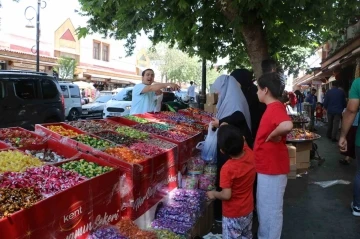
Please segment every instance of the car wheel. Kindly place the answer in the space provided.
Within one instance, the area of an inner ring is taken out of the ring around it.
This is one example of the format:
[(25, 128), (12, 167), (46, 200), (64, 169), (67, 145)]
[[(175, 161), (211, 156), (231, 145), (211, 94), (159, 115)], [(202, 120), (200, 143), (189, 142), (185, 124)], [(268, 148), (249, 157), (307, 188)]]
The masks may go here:
[(72, 109), (72, 111), (71, 109), (68, 116), (68, 120), (70, 121), (74, 121), (78, 120), (80, 115), (78, 111), (76, 109)]

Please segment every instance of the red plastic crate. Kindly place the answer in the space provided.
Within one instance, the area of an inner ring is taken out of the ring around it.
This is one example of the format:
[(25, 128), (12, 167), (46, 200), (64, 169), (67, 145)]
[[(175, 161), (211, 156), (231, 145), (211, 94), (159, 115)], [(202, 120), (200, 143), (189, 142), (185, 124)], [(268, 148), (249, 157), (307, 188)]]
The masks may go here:
[(134, 195), (133, 200), (131, 204), (124, 204), (124, 208), (127, 209), (123, 211), (123, 215), (132, 219), (130, 220), (135, 220), (138, 218), (159, 202), (166, 195), (172, 190), (177, 187), (177, 166), (171, 166), (173, 167), (164, 168), (160, 170), (163, 173), (155, 174), (151, 179), (145, 180), (138, 184), (136, 190), (134, 190)]
[(80, 134), (85, 134), (85, 132), (77, 128), (76, 128), (64, 123), (49, 123), (47, 124), (36, 124), (35, 127), (35, 132), (41, 135), (48, 136), (56, 140), (60, 140), (66, 137), (67, 138), (69, 137), (63, 136), (47, 128), (49, 126), (61, 126), (68, 130), (72, 130), (77, 133)]
[(107, 121), (110, 121), (118, 123), (123, 125), (130, 126), (137, 125), (138, 123), (134, 121), (121, 117), (112, 117), (104, 119)]
[(3, 149), (7, 149), (13, 147), (9, 145), (4, 142), (0, 141), (0, 150)]
[[(119, 180), (122, 174), (119, 168), (115, 168), (114, 170), (85, 181), (75, 186), (58, 193), (50, 197), (40, 201), (28, 209), (21, 210), (5, 218), (0, 219), (0, 232), (1, 238), (27, 238), (31, 239), (48, 238), (77, 238), (84, 239), (88, 236), (91, 226), (97, 223), (105, 223), (115, 224), (120, 220), (122, 204), (119, 186)], [(87, 161), (91, 161), (105, 165), (111, 166), (95, 158), (88, 155), (82, 155)]]

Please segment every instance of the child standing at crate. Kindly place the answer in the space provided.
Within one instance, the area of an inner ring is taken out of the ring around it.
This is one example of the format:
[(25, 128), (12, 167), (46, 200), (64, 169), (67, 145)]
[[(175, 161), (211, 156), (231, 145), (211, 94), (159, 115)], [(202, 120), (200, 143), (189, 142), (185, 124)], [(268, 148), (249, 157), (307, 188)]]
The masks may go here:
[(244, 141), (244, 137), (238, 128), (231, 125), (224, 125), (219, 128), (217, 138), (220, 151), (231, 158), (222, 166), (220, 173), (220, 186), (223, 191), (209, 191), (207, 194), (209, 199), (218, 199), (222, 201), (222, 227), (223, 231), (222, 233), (223, 239), (238, 239), (236, 238), (248, 239), (252, 239), (252, 221), (254, 205), (253, 194), (253, 186), (255, 178), (255, 173), (254, 156), (252, 151)]
[(287, 182), (287, 175), (290, 170), (289, 156), (286, 144), (286, 136), (291, 130), (293, 126), (292, 122), (286, 111), (285, 107), (278, 99), (280, 95), (280, 77), (275, 73), (269, 73), (261, 76), (258, 80), (258, 96), (259, 100), (267, 105), (266, 110), (261, 120), (259, 129), (256, 137), (254, 149), (255, 161), (255, 165), (257, 173), (257, 210), (259, 222), (258, 239), (279, 239), (281, 236), (283, 220), (283, 200), (285, 189)]

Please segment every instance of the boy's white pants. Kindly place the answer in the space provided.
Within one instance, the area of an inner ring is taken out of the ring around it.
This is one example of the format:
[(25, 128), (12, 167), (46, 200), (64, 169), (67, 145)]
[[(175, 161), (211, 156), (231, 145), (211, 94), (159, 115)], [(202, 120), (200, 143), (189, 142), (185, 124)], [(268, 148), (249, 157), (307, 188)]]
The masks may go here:
[(285, 190), (287, 183), (287, 175), (269, 175), (257, 173), (257, 211), (259, 223), (258, 235), (258, 239), (280, 239), (282, 231), (283, 219), (283, 199)]

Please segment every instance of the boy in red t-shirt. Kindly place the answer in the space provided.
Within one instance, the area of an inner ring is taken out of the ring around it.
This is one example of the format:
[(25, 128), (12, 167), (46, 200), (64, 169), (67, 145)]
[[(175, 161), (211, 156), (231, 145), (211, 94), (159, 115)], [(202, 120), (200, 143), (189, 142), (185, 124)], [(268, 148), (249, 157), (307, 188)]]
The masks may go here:
[(222, 200), (222, 213), (223, 217), (222, 222), (222, 233), (223, 239), (238, 239), (236, 238), (248, 239), (252, 239), (252, 221), (254, 205), (253, 200), (253, 186), (255, 178), (255, 174), (254, 156), (252, 150), (245, 144), (244, 146), (244, 138), (240, 131), (237, 127), (229, 125), (224, 125), (219, 128), (217, 135), (218, 144), (221, 152), (229, 156), (231, 158), (222, 166), (220, 173), (220, 187), (222, 188), (222, 192), (210, 191), (207, 194), (209, 199), (217, 199)]
[(255, 164), (257, 175), (257, 210), (259, 222), (258, 239), (279, 239), (281, 236), (283, 220), (283, 199), (289, 171), (289, 157), (286, 145), (286, 136), (291, 130), (293, 126), (292, 122), (286, 111), (284, 106), (278, 99), (280, 95), (280, 81), (279, 76), (275, 73), (269, 73), (261, 76), (258, 80), (258, 95), (259, 101), (265, 103), (267, 106), (266, 110), (262, 117), (256, 137), (254, 146)]

